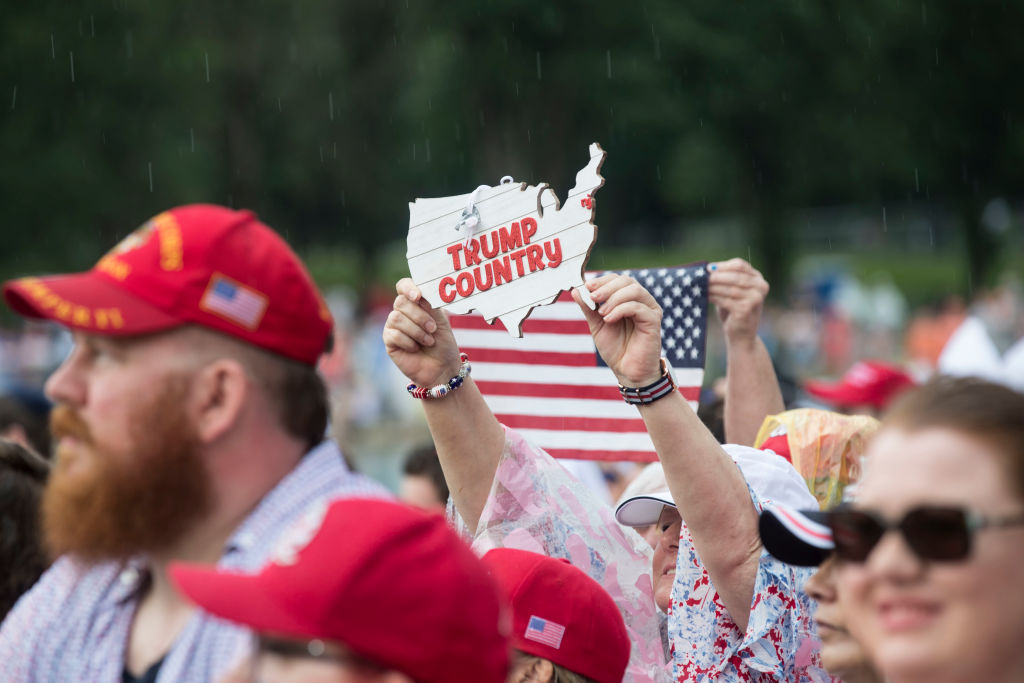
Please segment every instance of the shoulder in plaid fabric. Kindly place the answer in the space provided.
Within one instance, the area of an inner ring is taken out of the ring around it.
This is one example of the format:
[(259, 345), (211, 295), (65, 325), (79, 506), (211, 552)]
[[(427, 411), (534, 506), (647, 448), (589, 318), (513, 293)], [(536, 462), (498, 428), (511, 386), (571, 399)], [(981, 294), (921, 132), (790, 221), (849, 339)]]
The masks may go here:
[(411, 203), (407, 256), (411, 277), (431, 305), (456, 313), (480, 312), (491, 324), (498, 317), (511, 335), (522, 337), (522, 322), (534, 308), (555, 302), (559, 292), (583, 285), (583, 271), (596, 238), (594, 193), (605, 183), (599, 172), (606, 154), (597, 143), (590, 144), (590, 162), (576, 174), (576, 185), (569, 191), (564, 207), (548, 184), (516, 183), (507, 175), (497, 187), (482, 185), (469, 194), (442, 198), (418, 199)]

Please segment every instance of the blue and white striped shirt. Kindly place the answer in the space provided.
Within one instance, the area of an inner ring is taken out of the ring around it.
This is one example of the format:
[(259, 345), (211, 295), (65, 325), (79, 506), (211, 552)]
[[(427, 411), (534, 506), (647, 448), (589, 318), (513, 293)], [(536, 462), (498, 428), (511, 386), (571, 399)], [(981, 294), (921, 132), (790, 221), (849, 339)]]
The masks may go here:
[[(121, 683), (126, 646), (145, 570), (144, 560), (86, 566), (69, 557), (61, 557), (17, 604), (0, 627), (0, 679), (6, 683), (47, 683), (60, 682)], [(282, 531), (301, 518), (309, 506), (318, 501), (354, 496), (385, 497), (389, 495), (380, 484), (348, 470), (334, 441), (325, 441), (308, 453), (295, 468), (268, 493), (228, 540), (218, 567), (254, 573), (267, 562)], [(161, 665), (157, 683), (215, 681), (231, 669), (247, 654), (251, 639), (247, 630), (197, 611), (182, 631)]]

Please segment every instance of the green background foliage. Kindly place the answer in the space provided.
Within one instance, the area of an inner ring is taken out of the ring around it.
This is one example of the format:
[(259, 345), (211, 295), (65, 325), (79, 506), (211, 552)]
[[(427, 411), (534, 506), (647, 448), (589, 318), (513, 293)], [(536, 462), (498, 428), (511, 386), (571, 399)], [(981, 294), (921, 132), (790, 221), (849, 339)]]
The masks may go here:
[(87, 267), (118, 238), (164, 208), (191, 201), (252, 208), (297, 246), (321, 281), (362, 285), (400, 275), (410, 199), (464, 193), (507, 174), (529, 182), (548, 181), (563, 195), (586, 160), (587, 143), (598, 140), (608, 152), (597, 215), (600, 232), (594, 267), (660, 264), (737, 255), (749, 257), (775, 284), (786, 283), (798, 261), (839, 254), (861, 274), (886, 269), (919, 300), (937, 290), (967, 292), (1007, 267), (1021, 268), (1021, 229), (1016, 219), (993, 230), (980, 219), (992, 198), (1020, 199), (1018, 164), (1024, 150), (1024, 93), (1017, 85), (1024, 62), (1024, 4), (998, 0), (950, 4), (900, 0), (797, 0), (781, 3), (648, 0), (639, 2), (487, 0), (340, 2), (106, 0), (8, 4), (0, 30), (0, 196), (3, 236), (0, 275)]

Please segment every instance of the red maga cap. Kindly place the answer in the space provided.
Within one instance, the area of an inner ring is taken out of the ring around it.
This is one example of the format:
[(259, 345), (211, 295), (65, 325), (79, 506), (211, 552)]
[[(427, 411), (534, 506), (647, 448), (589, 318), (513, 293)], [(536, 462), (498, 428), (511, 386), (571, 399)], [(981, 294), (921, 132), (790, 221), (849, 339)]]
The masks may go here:
[(333, 325), (331, 316), (305, 267), (284, 240), (249, 211), (236, 211), (213, 205), (188, 205), (168, 210), (152, 218), (118, 244), (89, 271), (74, 274), (22, 278), (4, 283), (3, 294), (10, 307), (25, 316), (50, 319), (70, 328), (96, 334), (126, 336), (157, 332), (190, 323), (213, 329), (307, 364), (315, 364), (324, 350)]
[(500, 625), (506, 619), (496, 584), (481, 562), (441, 517), (382, 499), (342, 499), (326, 507), (325, 503), (311, 509), (307, 517), (285, 534), (271, 563), (254, 576), (201, 565), (171, 564), (171, 579), (184, 594), (207, 612), (262, 632), (281, 636), (321, 639), (342, 644), (371, 661), (425, 683), (503, 683), (508, 663), (508, 643)]
[(564, 559), (555, 559), (532, 552), (499, 547), (486, 553), (483, 558), (513, 608), (512, 644), (516, 649), (548, 660), (573, 672), (602, 683), (621, 683), (628, 663), (631, 645), (622, 615), (612, 598), (601, 585)]
[(882, 410), (900, 392), (915, 385), (914, 380), (905, 372), (898, 367), (877, 361), (862, 361), (856, 363), (849, 369), (838, 383), (833, 383), (811, 380), (806, 383), (805, 388), (808, 393), (833, 405), (870, 404)]

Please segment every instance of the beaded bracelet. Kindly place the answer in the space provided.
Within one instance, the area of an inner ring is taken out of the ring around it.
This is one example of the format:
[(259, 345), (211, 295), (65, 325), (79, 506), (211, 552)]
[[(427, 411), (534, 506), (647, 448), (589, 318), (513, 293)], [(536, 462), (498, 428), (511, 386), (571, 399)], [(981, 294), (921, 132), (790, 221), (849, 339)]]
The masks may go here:
[(627, 403), (637, 405), (646, 405), (666, 396), (675, 390), (676, 386), (669, 370), (666, 359), (662, 357), (660, 361), (662, 373), (662, 377), (647, 386), (641, 387), (626, 387), (619, 384), (619, 389), (623, 398)]
[(418, 387), (415, 383), (411, 383), (407, 386), (407, 390), (412, 397), (419, 399), (436, 398), (440, 398), (457, 389), (462, 385), (465, 379), (471, 373), (471, 366), (466, 353), (460, 353), (460, 359), (462, 362), (458, 374), (453, 377), (445, 383), (428, 388), (424, 387)]

